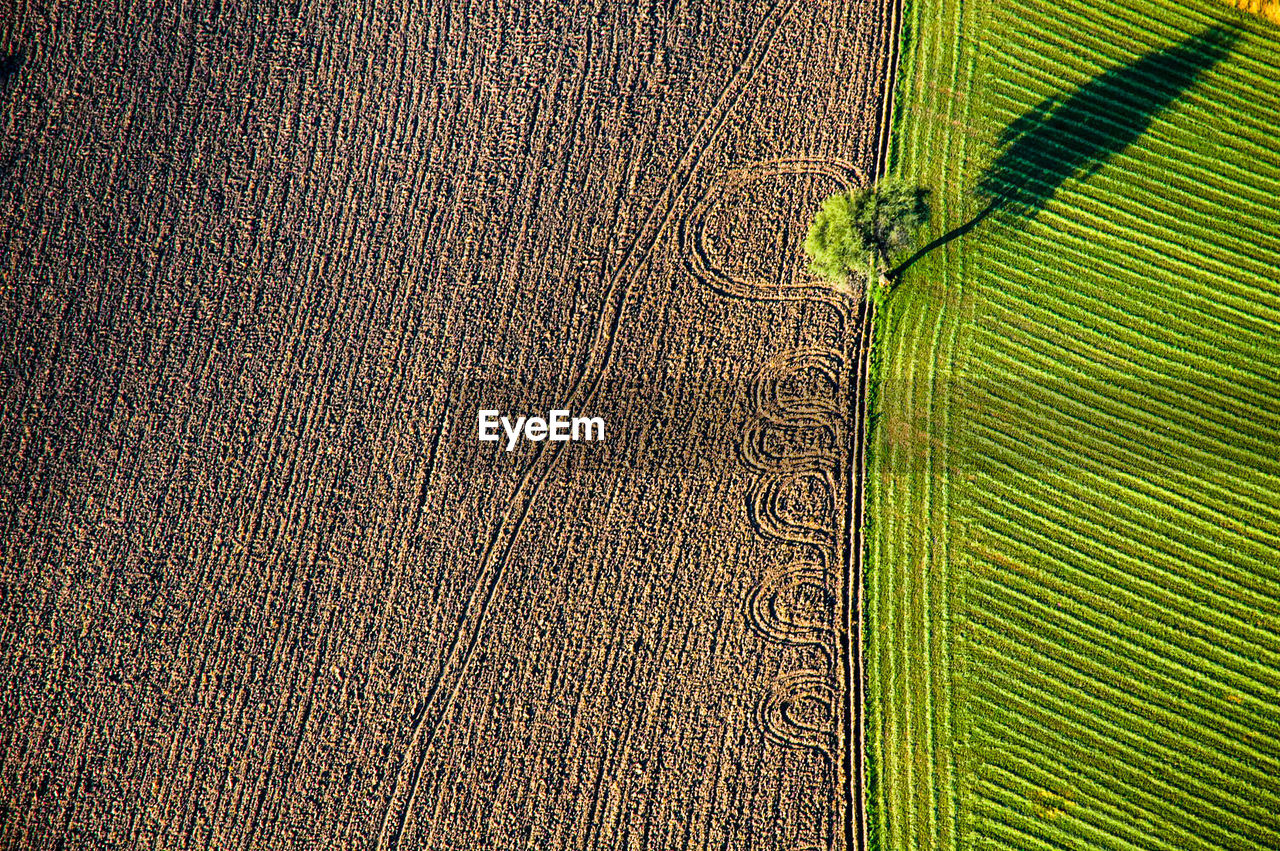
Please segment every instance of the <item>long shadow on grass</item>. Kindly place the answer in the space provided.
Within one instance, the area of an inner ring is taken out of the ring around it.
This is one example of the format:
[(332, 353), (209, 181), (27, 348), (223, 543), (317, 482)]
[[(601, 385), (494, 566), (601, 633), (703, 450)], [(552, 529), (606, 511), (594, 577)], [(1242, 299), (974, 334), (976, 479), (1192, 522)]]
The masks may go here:
[(1090, 177), (1114, 155), (1135, 142), (1157, 116), (1227, 54), (1238, 37), (1238, 31), (1217, 25), (1171, 46), (1145, 54), (1131, 62), (1104, 71), (1073, 92), (1049, 96), (1014, 120), (997, 136), (998, 155), (981, 176), (975, 190), (987, 203), (974, 218), (931, 242), (887, 274), (892, 280), (929, 252), (966, 233), (988, 217), (999, 212), (1033, 219), (1066, 181), (1076, 176)]

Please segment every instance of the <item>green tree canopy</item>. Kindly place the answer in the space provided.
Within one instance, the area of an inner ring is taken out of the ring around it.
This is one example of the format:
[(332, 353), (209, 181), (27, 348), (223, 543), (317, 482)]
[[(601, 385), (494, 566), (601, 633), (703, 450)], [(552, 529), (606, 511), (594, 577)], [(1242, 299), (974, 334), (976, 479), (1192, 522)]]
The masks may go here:
[(871, 186), (834, 194), (825, 200), (809, 229), (804, 248), (811, 260), (810, 270), (845, 291), (849, 291), (848, 275), (864, 269), (869, 285), (874, 283), (887, 266), (892, 255), (910, 246), (915, 231), (928, 220), (930, 212), (926, 199), (927, 191), (902, 180), (890, 178)]

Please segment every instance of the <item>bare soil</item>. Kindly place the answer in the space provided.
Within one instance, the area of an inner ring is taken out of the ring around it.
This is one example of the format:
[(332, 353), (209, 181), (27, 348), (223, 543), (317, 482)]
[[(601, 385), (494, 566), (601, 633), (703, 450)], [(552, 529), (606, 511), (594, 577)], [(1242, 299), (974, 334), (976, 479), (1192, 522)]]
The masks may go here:
[[(818, 199), (874, 170), (888, 28), (880, 2), (543, 3), (23, 3), (0, 40), (0, 362), (0, 848), (796, 849), (842, 847), (848, 840), (850, 446), (859, 356), (858, 312), (805, 275), (798, 242)], [(478, 408), (541, 415), (553, 406), (607, 418), (603, 444), (524, 444), (512, 452), (475, 439)]]

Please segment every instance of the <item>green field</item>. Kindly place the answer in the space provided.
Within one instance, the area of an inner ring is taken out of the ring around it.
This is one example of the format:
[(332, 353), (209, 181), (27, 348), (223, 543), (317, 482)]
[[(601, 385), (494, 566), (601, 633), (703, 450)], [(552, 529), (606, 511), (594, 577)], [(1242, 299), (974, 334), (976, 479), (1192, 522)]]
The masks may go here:
[(890, 169), (934, 188), (934, 237), (973, 218), (998, 191), (1006, 197), (974, 230), (914, 264), (878, 318), (868, 486), (867, 651), (871, 839), (877, 849), (974, 848), (1280, 848), (1280, 271), (1280, 28), (1211, 2), (1177, 2), (908, 0)]

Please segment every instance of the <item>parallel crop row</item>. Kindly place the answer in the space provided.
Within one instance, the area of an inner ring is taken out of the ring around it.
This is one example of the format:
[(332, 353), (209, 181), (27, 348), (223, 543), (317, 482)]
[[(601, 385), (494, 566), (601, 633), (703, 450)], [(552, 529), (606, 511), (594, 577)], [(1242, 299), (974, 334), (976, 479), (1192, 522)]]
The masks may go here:
[[(870, 483), (869, 651), (877, 839), (883, 849), (946, 846), (1151, 848), (1280, 847), (1280, 392), (1280, 288), (1275, 279), (1279, 109), (1270, 94), (1280, 62), (1280, 31), (1218, 6), (1169, 0), (1138, 6), (1105, 0), (1015, 1), (997, 6), (944, 2), (913, 11), (897, 117), (896, 170), (938, 188), (939, 232), (962, 223), (984, 200), (968, 193), (1003, 150), (994, 140), (1006, 126), (1030, 126), (1029, 155), (1002, 161), (1009, 177), (1045, 199), (1034, 210), (1005, 213), (915, 265), (899, 289), (877, 334), (881, 371)], [(1222, 23), (1236, 36), (1225, 58), (1206, 65), (1168, 106), (1136, 116), (1124, 102), (1089, 106), (1088, 97), (1121, 97), (1125, 87), (1164, 86), (1139, 60)], [(1079, 135), (1026, 117), (1038, 103), (1061, 109), (1089, 85)], [(1143, 131), (1110, 151), (1087, 147), (1136, 123)], [(1080, 168), (1057, 175), (1053, 161), (1081, 155)], [(1111, 71), (1123, 83), (1091, 83)]]

